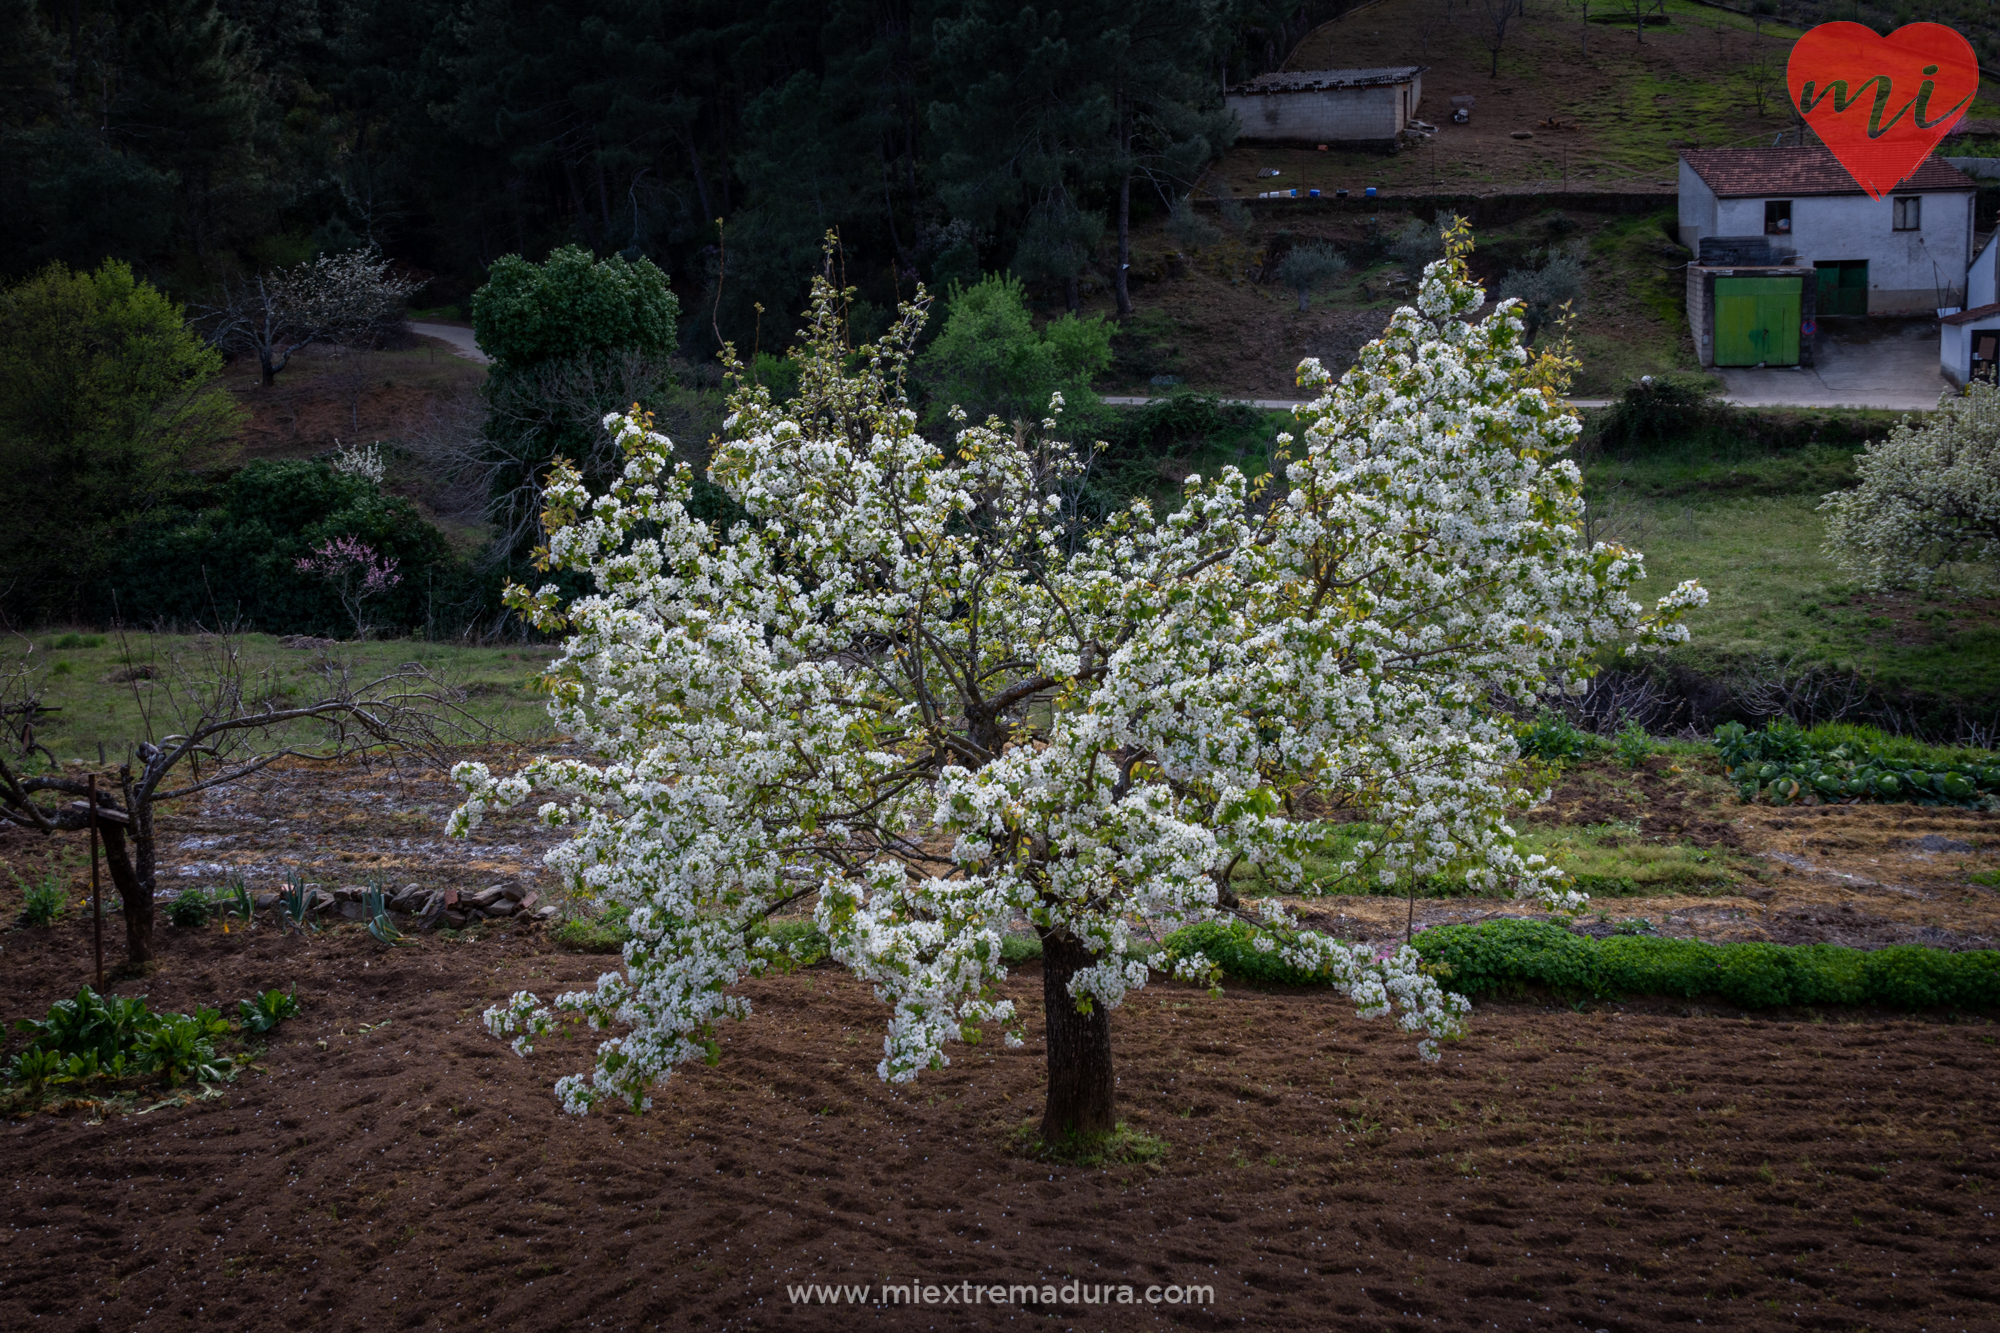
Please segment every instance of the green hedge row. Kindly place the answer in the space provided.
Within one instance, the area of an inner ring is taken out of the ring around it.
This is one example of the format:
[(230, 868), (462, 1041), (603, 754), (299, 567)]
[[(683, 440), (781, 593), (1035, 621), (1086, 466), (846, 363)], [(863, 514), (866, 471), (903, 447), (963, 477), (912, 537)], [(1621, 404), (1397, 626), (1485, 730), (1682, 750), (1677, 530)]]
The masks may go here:
[[(1712, 944), (1700, 941), (1627, 935), (1594, 940), (1547, 921), (1505, 919), (1430, 929), (1417, 936), (1414, 947), (1428, 962), (1449, 967), (1442, 984), (1473, 999), (1543, 988), (1565, 995), (1610, 998), (1634, 996), (1714, 997), (1747, 1009), (1787, 1005), (1868, 1004), (1904, 1010), (2000, 1007), (2000, 951), (1945, 952), (1911, 945), (1866, 951), (1832, 945), (1788, 946), (1764, 943)], [(1167, 953), (1178, 958), (1199, 951), (1233, 978), (1267, 983), (1310, 984), (1317, 979), (1254, 947), (1252, 930), (1240, 923), (1203, 922), (1177, 931), (1166, 940)]]
[(1608, 998), (1630, 996), (1716, 997), (1749, 1010), (1784, 1005), (1865, 1004), (1912, 1010), (1940, 1007), (1985, 1008), (2000, 1006), (2000, 951), (1954, 953), (1910, 945), (1866, 951), (1828, 944), (1789, 946), (1757, 942), (1721, 944), (1643, 936), (1583, 937), (1546, 921), (1502, 920), (1429, 929), (1416, 938), (1415, 946), (1428, 962), (1450, 967), (1446, 986), (1471, 998), (1516, 992), (1534, 984), (1565, 994)]

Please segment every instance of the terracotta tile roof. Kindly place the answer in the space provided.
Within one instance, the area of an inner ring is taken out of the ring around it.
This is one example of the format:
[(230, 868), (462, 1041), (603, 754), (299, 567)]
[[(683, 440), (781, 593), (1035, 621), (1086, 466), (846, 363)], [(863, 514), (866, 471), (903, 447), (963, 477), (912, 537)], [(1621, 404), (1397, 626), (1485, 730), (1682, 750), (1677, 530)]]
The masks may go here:
[(2000, 313), (2000, 304), (1991, 304), (1964, 311), (1959, 314), (1945, 317), (1939, 322), (1949, 325), (1962, 325), (1979, 321)]
[[(1865, 193), (1823, 144), (1799, 146), (1684, 151), (1679, 155), (1719, 197), (1790, 197)], [(1975, 190), (1973, 180), (1939, 157), (1927, 157), (1910, 177), (1895, 188), (1897, 193)]]
[(1263, 74), (1247, 83), (1230, 86), (1226, 94), (1241, 96), (1289, 92), (1389, 86), (1409, 81), (1427, 70), (1429, 66), (1399, 66), (1309, 71), (1280, 71)]

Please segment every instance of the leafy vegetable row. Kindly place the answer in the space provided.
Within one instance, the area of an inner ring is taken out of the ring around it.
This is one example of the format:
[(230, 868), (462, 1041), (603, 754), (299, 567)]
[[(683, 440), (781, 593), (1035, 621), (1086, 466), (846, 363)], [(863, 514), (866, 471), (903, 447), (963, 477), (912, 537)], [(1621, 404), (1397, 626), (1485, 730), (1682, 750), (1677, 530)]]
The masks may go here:
[(1896, 758), (1852, 742), (1827, 745), (1792, 724), (1775, 721), (1759, 732), (1732, 722), (1717, 729), (1715, 747), (1744, 801), (1763, 795), (1774, 803), (1863, 801), (1913, 802), (1924, 805), (1978, 806), (1989, 796), (2000, 793), (2000, 763), (1978, 763), (1969, 758), (1948, 767)]
[(272, 990), (239, 1003), (239, 1023), (233, 1024), (213, 1008), (200, 1008), (193, 1015), (151, 1012), (144, 997), (101, 996), (85, 985), (74, 999), (57, 1001), (43, 1020), (18, 1020), (16, 1030), (34, 1034), (27, 1048), (7, 1063), (7, 1080), (38, 1091), (48, 1085), (157, 1072), (169, 1087), (189, 1079), (208, 1083), (232, 1076), (236, 1060), (216, 1053), (215, 1040), (239, 1028), (250, 1033), (264, 1033), (299, 1012), (295, 994)]

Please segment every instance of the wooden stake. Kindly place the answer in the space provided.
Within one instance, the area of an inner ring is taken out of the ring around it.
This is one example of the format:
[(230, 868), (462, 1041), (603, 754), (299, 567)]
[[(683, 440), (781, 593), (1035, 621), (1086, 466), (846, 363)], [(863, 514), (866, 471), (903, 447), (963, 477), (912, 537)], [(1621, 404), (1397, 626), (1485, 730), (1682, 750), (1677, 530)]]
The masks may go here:
[(96, 774), (91, 774), (88, 783), (88, 797), (90, 817), (92, 909), (96, 980), (98, 992), (102, 994), (105, 985), (103, 957), (101, 889), (99, 870), (99, 833), (97, 815)]

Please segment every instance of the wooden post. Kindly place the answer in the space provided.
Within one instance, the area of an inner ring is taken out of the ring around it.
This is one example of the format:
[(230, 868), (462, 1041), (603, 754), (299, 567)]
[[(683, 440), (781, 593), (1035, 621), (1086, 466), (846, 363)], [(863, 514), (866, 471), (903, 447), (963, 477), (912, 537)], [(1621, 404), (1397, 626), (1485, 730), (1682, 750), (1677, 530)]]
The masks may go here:
[(98, 992), (102, 994), (104, 987), (101, 887), (99, 869), (99, 835), (97, 809), (96, 774), (89, 776), (88, 797), (90, 818), (92, 911), (96, 982)]

